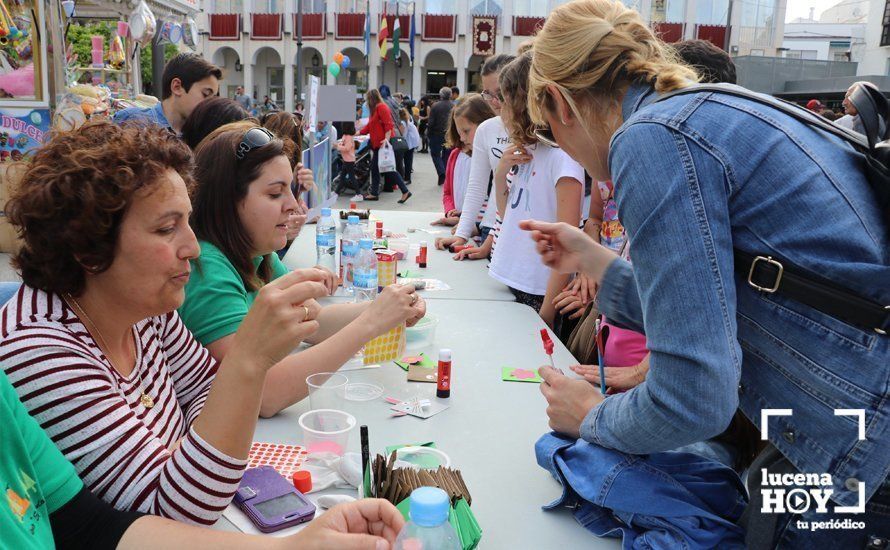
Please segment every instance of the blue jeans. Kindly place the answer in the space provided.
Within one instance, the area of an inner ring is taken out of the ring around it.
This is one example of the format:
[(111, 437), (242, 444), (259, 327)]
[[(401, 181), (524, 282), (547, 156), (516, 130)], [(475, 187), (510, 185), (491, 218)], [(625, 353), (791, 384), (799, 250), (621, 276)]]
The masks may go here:
[(412, 149), (408, 149), (404, 154), (404, 176), (405, 180), (410, 182), (412, 180), (413, 166), (413, 160), (415, 151)]
[(431, 157), (438, 176), (443, 177), (446, 171), (446, 165), (442, 158), (442, 153), (445, 139), (444, 136), (438, 135), (429, 135), (429, 148)]
[[(379, 171), (378, 162), (379, 149), (373, 149), (371, 161), (371, 195), (378, 196), (380, 191), (380, 181), (381, 175)], [(383, 176), (385, 182), (390, 185), (398, 186), (398, 187), (404, 195), (409, 192), (401, 176), (397, 171), (384, 173)]]

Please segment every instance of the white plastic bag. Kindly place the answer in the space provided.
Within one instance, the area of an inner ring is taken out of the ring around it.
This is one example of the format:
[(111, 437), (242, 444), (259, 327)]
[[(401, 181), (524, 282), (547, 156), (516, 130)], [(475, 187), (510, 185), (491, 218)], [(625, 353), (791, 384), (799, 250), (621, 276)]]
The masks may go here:
[(384, 141), (378, 152), (378, 165), (379, 173), (383, 174), (396, 171), (396, 161), (394, 152), (391, 145), (388, 141)]

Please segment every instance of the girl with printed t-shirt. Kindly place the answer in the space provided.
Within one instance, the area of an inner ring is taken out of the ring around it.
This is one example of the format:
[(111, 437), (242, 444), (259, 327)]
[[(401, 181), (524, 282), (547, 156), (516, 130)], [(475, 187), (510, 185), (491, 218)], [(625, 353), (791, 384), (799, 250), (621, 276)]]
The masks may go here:
[[(251, 122), (244, 121), (219, 128), (205, 139), (196, 152), (197, 191), (194, 195), (191, 223), (200, 243), (200, 257), (193, 262), (193, 275), (185, 290), (185, 301), (179, 311), (186, 326), (217, 360), (227, 357), (234, 342), (233, 335), (253, 307), (258, 290), (286, 274), (287, 269), (273, 252), (285, 244), (288, 219), (298, 204), (290, 188), (294, 174), (289, 161), (289, 145)], [(302, 317), (318, 321), (319, 331), (306, 340), (314, 345), (309, 349), (280, 360), (270, 369), (263, 392), (260, 415), (270, 416), (304, 398), (308, 392), (305, 380), (309, 374), (337, 370), (370, 340), (401, 324), (413, 324), (425, 315), (425, 304), (412, 287), (393, 285), (385, 288), (373, 302), (332, 305), (322, 308), (312, 299), (299, 308)], [(326, 271), (329, 292), (336, 289), (336, 278)], [(300, 270), (311, 274), (319, 270)]]
[[(531, 62), (531, 54), (526, 52), (506, 66), (500, 73), (499, 82), (504, 101), (501, 116), (510, 132), (512, 144), (506, 148), (495, 173), (495, 181), (498, 212), (504, 213), (489, 271), (491, 276), (509, 287), (518, 301), (534, 308), (552, 328), (556, 317), (553, 299), (566, 285), (570, 276), (553, 272), (542, 263), (536, 252), (534, 243), (518, 225), (525, 219), (542, 219), (565, 222), (577, 227), (580, 223), (582, 205), (584, 172), (582, 167), (559, 149), (537, 142), (533, 133), (534, 129), (526, 113), (525, 104), (528, 74)], [(511, 186), (507, 189), (507, 172), (512, 172)]]

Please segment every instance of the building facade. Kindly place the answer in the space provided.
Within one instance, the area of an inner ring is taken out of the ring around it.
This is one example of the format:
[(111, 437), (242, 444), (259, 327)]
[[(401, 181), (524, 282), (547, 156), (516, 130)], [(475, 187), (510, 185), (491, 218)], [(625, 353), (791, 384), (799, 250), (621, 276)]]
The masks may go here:
[[(355, 84), (360, 92), (386, 84), (393, 90), (415, 97), (436, 92), (442, 85), (457, 86), (462, 92), (480, 89), (479, 71), (486, 55), (478, 52), (515, 53), (521, 43), (529, 39), (543, 23), (548, 12), (567, 0), (419, 0), (415, 2), (386, 0), (205, 0), (199, 24), (202, 32), (201, 53), (224, 70), (225, 75), (221, 95), (232, 97), (240, 84), (260, 102), (267, 95), (285, 109), (292, 111), (299, 100), (296, 90), (299, 80), (305, 93), (310, 74), (320, 77), (325, 84)], [(625, 3), (635, 8), (665, 41), (670, 42), (701, 37), (729, 50), (734, 55), (776, 55), (782, 46), (785, 0), (759, 0), (753, 3), (736, 0), (630, 0)], [(397, 17), (401, 32), (399, 57), (391, 54), (382, 61), (376, 39), (384, 16), (391, 34)], [(350, 58), (350, 66), (335, 77), (326, 69), (338, 51)], [(297, 74), (298, 29), (297, 22), (297, 1), (302, 1), (302, 23), (301, 74)], [(370, 14), (370, 52), (365, 45), (366, 12)], [(413, 59), (409, 38), (414, 27)]]
[(858, 75), (890, 75), (890, 0), (869, 0), (869, 15), (865, 36), (865, 49), (862, 60), (859, 65)]
[(847, 24), (843, 23), (801, 22), (803, 23), (786, 23), (782, 46), (779, 57), (798, 59), (804, 59), (826, 61), (843, 61), (861, 62), (865, 49), (865, 33), (866, 25), (862, 23)]

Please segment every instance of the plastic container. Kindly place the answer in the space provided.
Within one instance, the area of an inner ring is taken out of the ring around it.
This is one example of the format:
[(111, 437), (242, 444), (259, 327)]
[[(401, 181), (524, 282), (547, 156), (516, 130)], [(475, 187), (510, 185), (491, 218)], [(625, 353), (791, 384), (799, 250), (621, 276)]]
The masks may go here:
[(338, 456), (342, 456), (347, 448), (351, 432), (356, 424), (356, 419), (350, 414), (340, 410), (330, 409), (321, 409), (307, 412), (301, 415), (298, 421), (303, 433), (303, 445), (309, 453), (331, 453)]
[(364, 238), (360, 240), (360, 250), (353, 269), (354, 277), (354, 286), (355, 302), (373, 301), (376, 297), (378, 292), (378, 262), (376, 253), (373, 252), (371, 239)]
[(383, 394), (384, 390), (383, 386), (378, 384), (367, 382), (358, 382), (354, 383), (349, 383), (346, 388), (345, 397), (347, 401), (370, 401), (378, 398)]
[(406, 349), (410, 350), (430, 347), (434, 345), (436, 328), (438, 324), (438, 319), (434, 316), (428, 314), (412, 327), (406, 329)]
[(460, 539), (448, 520), (450, 504), (448, 496), (442, 489), (431, 487), (420, 487), (412, 492), (410, 498), (410, 519), (399, 533), (394, 546), (394, 550), (462, 550)]
[(328, 373), (318, 373), (311, 375), (306, 378), (306, 382), (309, 389), (310, 410), (329, 409), (336, 409), (341, 408), (346, 397), (346, 390), (348, 383), (348, 379), (344, 374), (326, 372)]
[(436, 448), (417, 446), (406, 446), (396, 450), (396, 458), (419, 468), (435, 470), (441, 466), (446, 468), (451, 466), (450, 457), (442, 451)]
[(359, 254), (359, 242), (362, 237), (362, 231), (359, 224), (359, 220), (357, 216), (350, 216), (348, 222), (347, 226), (342, 235), (340, 250), (341, 257), (340, 262), (340, 278), (344, 288), (348, 293), (352, 293), (353, 289), (353, 268)]
[(316, 246), (317, 256), (316, 265), (324, 267), (335, 273), (337, 272), (336, 249), (336, 226), (332, 217), (330, 208), (323, 208), (321, 212), (321, 217), (316, 225)]

